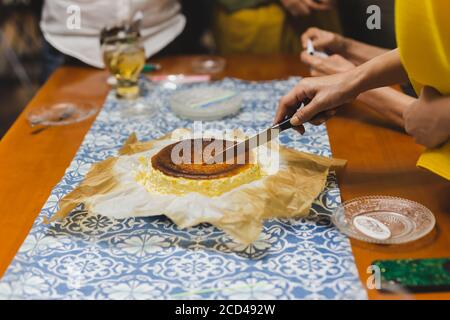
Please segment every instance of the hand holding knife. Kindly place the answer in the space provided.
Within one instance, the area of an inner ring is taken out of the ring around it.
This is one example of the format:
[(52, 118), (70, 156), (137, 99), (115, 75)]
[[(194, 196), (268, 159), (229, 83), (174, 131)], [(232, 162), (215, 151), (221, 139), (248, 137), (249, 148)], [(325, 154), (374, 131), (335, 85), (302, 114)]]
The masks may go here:
[[(282, 132), (289, 129), (294, 127), (291, 122), (292, 117), (288, 117), (280, 123), (274, 125), (243, 141), (235, 144), (232, 146), (223, 150), (212, 157), (213, 163), (221, 163), (228, 162), (226, 161), (234, 158), (234, 157), (250, 150), (258, 147), (269, 142), (278, 136)], [(309, 100), (301, 103), (300, 107), (297, 110), (305, 106), (309, 101)]]

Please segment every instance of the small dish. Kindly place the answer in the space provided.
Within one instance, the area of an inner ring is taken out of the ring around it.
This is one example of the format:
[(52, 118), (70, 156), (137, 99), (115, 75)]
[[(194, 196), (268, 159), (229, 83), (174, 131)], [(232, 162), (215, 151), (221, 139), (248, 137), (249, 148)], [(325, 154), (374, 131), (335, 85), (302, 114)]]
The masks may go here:
[(58, 126), (71, 124), (80, 122), (96, 114), (99, 108), (88, 102), (59, 102), (61, 103), (47, 104), (37, 108), (32, 109), (27, 115), (27, 119), (32, 127), (37, 125), (50, 126)]
[(429, 233), (435, 227), (435, 217), (429, 209), (418, 203), (410, 200), (395, 197), (383, 196), (368, 196), (351, 200), (344, 203), (336, 209), (332, 216), (332, 221), (339, 229), (343, 233), (352, 238), (366, 242), (382, 244), (400, 244), (410, 242), (423, 237)]

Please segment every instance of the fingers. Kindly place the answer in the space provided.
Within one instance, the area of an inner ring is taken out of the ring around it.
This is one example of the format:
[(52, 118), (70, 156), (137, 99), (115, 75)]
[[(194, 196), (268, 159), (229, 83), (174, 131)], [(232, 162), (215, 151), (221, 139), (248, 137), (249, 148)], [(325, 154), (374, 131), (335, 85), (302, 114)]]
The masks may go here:
[(305, 133), (305, 127), (302, 125), (298, 126), (293, 128), (293, 129), (302, 135)]
[(415, 128), (408, 132), (412, 137), (413, 135), (414, 140), (416, 143), (424, 146), (429, 149), (431, 149), (440, 146), (440, 145), (447, 140), (443, 140), (439, 138), (441, 137), (432, 135), (431, 136), (429, 132), (422, 130), (418, 128)]
[(432, 87), (426, 86), (422, 89), (421, 94), (421, 96), (426, 100), (433, 100), (433, 99), (441, 97), (441, 93)]
[(329, 10), (333, 8), (332, 3), (333, 2), (327, 1), (322, 1), (318, 2), (313, 0), (304, 0), (304, 1), (309, 7), (309, 8), (320, 11)]
[(323, 51), (327, 51), (332, 47), (335, 36), (333, 33), (319, 29), (315, 28), (310, 28), (301, 36), (301, 40), (303, 48), (307, 50), (308, 40), (311, 40), (313, 45), (316, 50)]
[(316, 55), (310, 55), (307, 51), (303, 51), (301, 54), (301, 61), (306, 64), (313, 68), (317, 68), (321, 69), (320, 66), (323, 62), (324, 58), (320, 57)]
[(326, 58), (321, 56), (317, 56), (315, 55), (313, 56), (309, 54), (305, 51), (304, 50), (301, 54), (301, 61), (309, 66), (311, 70), (310, 71), (311, 75), (315, 77), (318, 76), (323, 75), (327, 75), (331, 73), (328, 66), (328, 62), (330, 58)]
[(316, 39), (321, 31), (320, 29), (312, 27), (313, 28), (306, 29), (308, 30), (304, 32), (301, 37), (301, 42), (304, 49), (306, 49), (308, 40), (312, 40)]
[(325, 51), (329, 50), (329, 47), (331, 47), (333, 41), (331, 37), (323, 37), (319, 38), (312, 40), (314, 46), (316, 50), (321, 51)]
[(320, 75), (328, 75), (345, 72), (353, 69), (356, 66), (341, 56), (336, 54), (326, 57), (318, 55), (311, 56), (306, 52), (302, 52), (300, 57), (302, 62), (310, 66), (311, 68), (311, 75), (315, 76)]
[(314, 2), (320, 2), (321, 5), (326, 6), (326, 7), (331, 9), (335, 7), (336, 0), (318, 0)]
[(295, 113), (297, 109), (304, 100), (309, 97), (306, 94), (306, 93), (301, 85), (297, 85), (297, 86), (281, 99), (278, 106), (274, 121), (275, 124), (279, 123), (288, 117), (290, 117)]
[(310, 71), (310, 75), (313, 77), (317, 77), (326, 76), (327, 74), (318, 70), (318, 69), (311, 68)]
[[(328, 110), (319, 114), (313, 118), (310, 122), (312, 124), (318, 126), (324, 123), (329, 119), (335, 115), (337, 111), (337, 109), (331, 109), (333, 110)], [(305, 129), (304, 125), (300, 125), (293, 128), (293, 129), (302, 135), (305, 133)]]
[(311, 11), (311, 9), (302, 1), (295, 1), (288, 9), (293, 16), (303, 16), (310, 15)]
[(291, 15), (296, 16), (308, 15), (311, 13), (311, 9), (309, 7), (305, 2), (305, 0), (281, 0), (282, 3), (284, 7), (288, 10)]
[(321, 112), (321, 107), (322, 107), (320, 103), (316, 101), (318, 99), (313, 99), (309, 104), (297, 110), (297, 111), (294, 115), (291, 120), (291, 124), (294, 126), (298, 126), (303, 124), (312, 120), (314, 116)]

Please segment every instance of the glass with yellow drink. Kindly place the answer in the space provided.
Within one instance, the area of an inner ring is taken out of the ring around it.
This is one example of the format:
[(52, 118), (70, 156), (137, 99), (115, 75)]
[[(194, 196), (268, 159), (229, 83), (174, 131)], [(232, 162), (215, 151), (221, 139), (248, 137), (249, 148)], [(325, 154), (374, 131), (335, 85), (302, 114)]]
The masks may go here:
[(112, 75), (114, 75), (117, 80), (116, 93), (119, 98), (131, 99), (135, 99), (139, 97), (139, 87), (138, 82), (141, 71), (144, 67), (146, 58), (144, 49), (141, 44), (139, 34), (137, 33), (129, 33), (119, 32), (117, 35), (108, 37), (103, 40), (102, 48), (104, 61), (106, 66)]

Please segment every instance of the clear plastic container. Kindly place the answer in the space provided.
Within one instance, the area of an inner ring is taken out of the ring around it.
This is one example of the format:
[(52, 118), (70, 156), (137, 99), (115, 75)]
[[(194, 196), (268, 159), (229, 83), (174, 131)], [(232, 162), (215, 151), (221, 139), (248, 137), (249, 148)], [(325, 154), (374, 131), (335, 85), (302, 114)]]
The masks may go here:
[(171, 107), (174, 113), (180, 117), (192, 120), (197, 120), (208, 121), (217, 120), (230, 115), (238, 113), (241, 107), (242, 98), (240, 94), (231, 90), (213, 87), (204, 87), (202, 88), (195, 88), (179, 92), (174, 94), (171, 99)]

